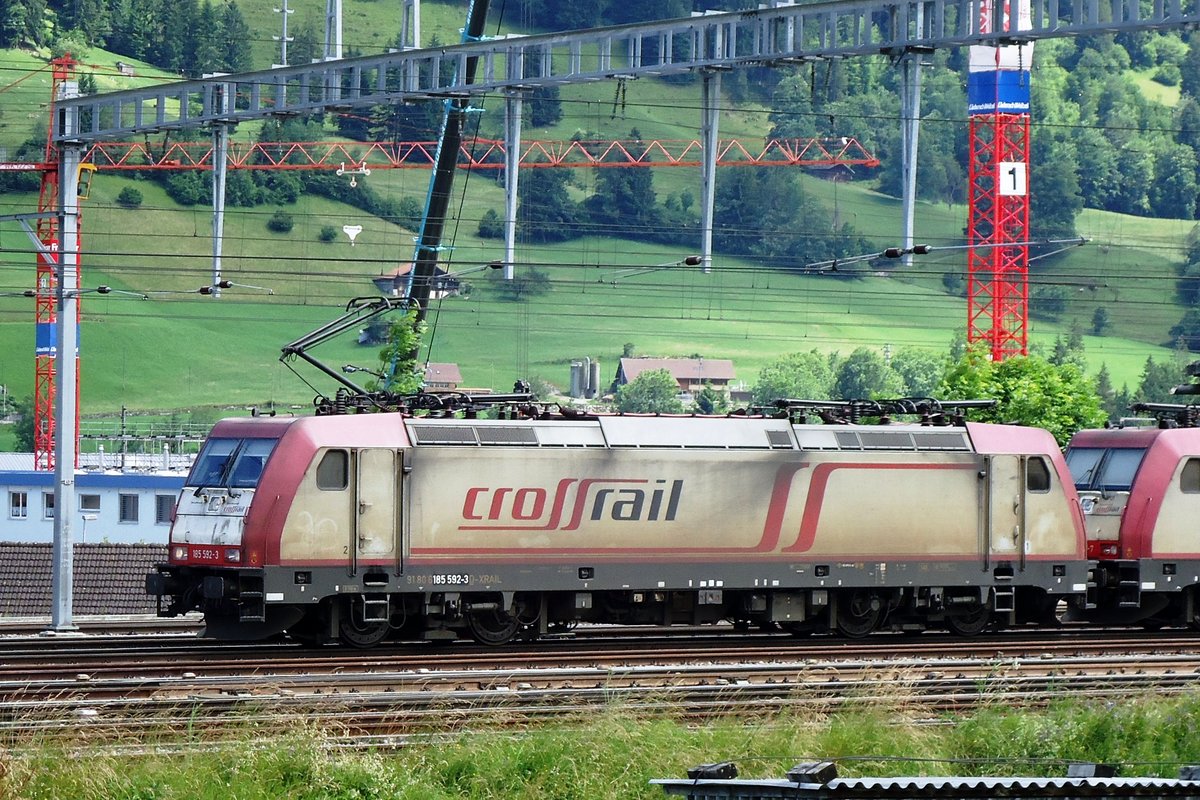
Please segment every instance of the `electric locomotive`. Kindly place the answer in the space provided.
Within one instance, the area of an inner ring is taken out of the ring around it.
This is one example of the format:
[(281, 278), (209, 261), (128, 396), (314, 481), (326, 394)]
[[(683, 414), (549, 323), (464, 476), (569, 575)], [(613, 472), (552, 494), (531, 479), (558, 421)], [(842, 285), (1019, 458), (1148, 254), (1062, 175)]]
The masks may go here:
[[(857, 404), (781, 402), (778, 408), (721, 417), (579, 414), (518, 395), (483, 397), (419, 395), (398, 412), (223, 420), (214, 427), (183, 487), (170, 533), (169, 560), (146, 578), (163, 617), (203, 611), (209, 637), (254, 639), (283, 634), (304, 641), (369, 646), (389, 638), (446, 639), (468, 636), (491, 645), (566, 629), (579, 622), (662, 625), (718, 623), (859, 637), (880, 629), (945, 629), (969, 636), (991, 625), (1044, 619), (1059, 602), (1083, 594), (1088, 578), (1083, 520), (1073, 479), (1052, 436), (1039, 429), (965, 422), (957, 410), (931, 401)], [(919, 412), (921, 423), (889, 422), (896, 411)], [(809, 422), (814, 414), (836, 424)]]

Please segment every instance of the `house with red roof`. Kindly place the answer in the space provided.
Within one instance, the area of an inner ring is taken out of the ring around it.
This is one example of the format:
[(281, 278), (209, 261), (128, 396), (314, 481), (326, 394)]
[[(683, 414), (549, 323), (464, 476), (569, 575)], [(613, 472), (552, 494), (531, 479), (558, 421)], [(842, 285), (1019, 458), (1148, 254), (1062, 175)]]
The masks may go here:
[(425, 383), (424, 388), (431, 391), (442, 390), (457, 390), (463, 382), (459, 366), (455, 363), (446, 363), (428, 362), (425, 366), (424, 377)]
[(708, 385), (719, 391), (729, 392), (731, 383), (735, 378), (733, 362), (726, 359), (682, 358), (645, 358), (635, 357), (620, 359), (615, 383), (618, 387), (629, 383), (645, 372), (666, 369), (678, 383), (681, 392), (694, 394)]

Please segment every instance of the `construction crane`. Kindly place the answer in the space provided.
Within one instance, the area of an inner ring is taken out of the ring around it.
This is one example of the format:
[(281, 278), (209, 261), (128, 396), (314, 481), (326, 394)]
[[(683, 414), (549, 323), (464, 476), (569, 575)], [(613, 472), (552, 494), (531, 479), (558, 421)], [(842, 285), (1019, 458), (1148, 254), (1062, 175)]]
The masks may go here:
[[(69, 53), (51, 61), (52, 77), (49, 121), (50, 125), (42, 164), (38, 165), (41, 175), (36, 225), (36, 236), (40, 245), (36, 256), (35, 315), (34, 457), (35, 470), (54, 470), (55, 432), (54, 404), (57, 392), (57, 378), (55, 366), (56, 337), (55, 333), (58, 279), (58, 232), (59, 154), (53, 140), (54, 110), (64, 88), (73, 78), (76, 63)], [(76, 395), (75, 419), (78, 431), (78, 395)], [(77, 443), (72, 449), (77, 461)]]
[[(320, 142), (268, 142), (230, 143), (227, 162), (230, 169), (271, 169), (294, 170), (323, 169), (427, 169), (433, 166), (437, 144), (433, 141), (376, 142), (324, 141)], [(697, 139), (659, 139), (651, 140), (534, 140), (523, 143), (518, 163), (524, 168), (575, 167), (693, 167), (701, 165), (703, 144)], [(759, 146), (737, 139), (721, 139), (717, 153), (717, 166), (796, 166), (814, 169), (878, 167), (881, 162), (855, 138), (834, 136), (767, 140)], [(132, 171), (146, 169), (211, 169), (214, 147), (211, 141), (153, 143), (149, 142), (100, 141), (91, 143), (82, 159), (103, 171)], [(473, 169), (503, 169), (507, 147), (502, 141), (474, 137), (460, 145), (457, 167)], [(41, 168), (38, 164), (0, 164), (0, 171)]]
[[(56, 104), (66, 96), (66, 90), (73, 81), (77, 63), (69, 53), (49, 62), (51, 73), (51, 94), (49, 108), (50, 130), (41, 162), (0, 163), (0, 171), (37, 171), (41, 177), (37, 209), (36, 213), (11, 215), (4, 218), (19, 221), (34, 241), (36, 256), (36, 287), (26, 293), (35, 299), (35, 375), (33, 399), (34, 466), (36, 470), (53, 470), (55, 466), (55, 445), (56, 429), (54, 407), (58, 391), (56, 361), (60, 265), (59, 234), (59, 211), (60, 164), (59, 151), (52, 141)], [(80, 170), (78, 199), (85, 200), (95, 164), (82, 164)], [(74, 414), (78, 431), (78, 399), (76, 395)], [(75, 296), (76, 317), (74, 324), (79, 325), (78, 304)], [(72, 449), (76, 465), (78, 449), (76, 445)], [(16, 82), (38, 74), (33, 72)], [(33, 220), (36, 224), (30, 228), (28, 220)], [(77, 253), (75, 268), (79, 267)], [(79, 357), (76, 352), (76, 371)]]
[[(993, 361), (1028, 354), (1028, 253), (1030, 202), (1028, 169), (1030, 160), (1030, 83), (1033, 43), (970, 46), (968, 93), (969, 135), (968, 190), (969, 194), (968, 255), (968, 343), (985, 342)], [(979, 13), (981, 30), (988, 33), (993, 23), (993, 0), (982, 0)], [(1021, 0), (1010, 7), (1026, 26), (1031, 11), (1028, 0)], [(1005, 1), (1002, 24), (1011, 27), (1016, 20), (1009, 19), (1010, 5)]]

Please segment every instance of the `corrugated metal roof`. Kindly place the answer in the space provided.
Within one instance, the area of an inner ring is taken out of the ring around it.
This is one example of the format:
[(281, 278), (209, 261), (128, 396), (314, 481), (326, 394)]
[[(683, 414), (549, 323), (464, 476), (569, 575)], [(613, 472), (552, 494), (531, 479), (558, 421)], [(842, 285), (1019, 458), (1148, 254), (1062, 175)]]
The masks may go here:
[(960, 798), (966, 800), (989, 798), (1019, 798), (1023, 800), (1085, 798), (1200, 798), (1200, 781), (1158, 778), (1138, 778), (946, 777), (896, 777), (892, 778), (838, 778), (825, 783), (797, 783), (787, 780), (704, 780), (657, 779), (651, 783), (662, 786), (667, 795), (688, 797), (693, 800), (762, 800), (769, 798), (852, 798), (856, 800), (915, 800), (932, 797)]
[[(155, 565), (167, 561), (166, 545), (99, 543), (75, 544), (73, 560), (73, 613), (81, 615), (155, 614), (155, 602), (144, 590), (144, 577)], [(52, 544), (0, 542), (0, 617), (37, 617), (50, 615), (53, 603), (51, 588)]]
[[(166, 456), (162, 454), (130, 453), (126, 454), (87, 452), (79, 454), (79, 471), (86, 472), (102, 471), (120, 472), (120, 463), (124, 462), (126, 471), (139, 473), (154, 472), (165, 474), (187, 473), (196, 455), (189, 453), (172, 453)], [(34, 470), (34, 454), (28, 453), (0, 452), (0, 472), (28, 472)], [(53, 471), (44, 471), (44, 474), (53, 475)]]

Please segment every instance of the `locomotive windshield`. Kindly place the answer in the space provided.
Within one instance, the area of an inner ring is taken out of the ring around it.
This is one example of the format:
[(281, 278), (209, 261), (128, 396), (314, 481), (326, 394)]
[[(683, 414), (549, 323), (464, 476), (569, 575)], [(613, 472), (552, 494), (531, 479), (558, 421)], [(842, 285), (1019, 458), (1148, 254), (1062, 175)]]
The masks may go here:
[(267, 460), (278, 439), (265, 439), (212, 438), (208, 440), (198, 456), (185, 485), (196, 487), (231, 488), (246, 489), (255, 487)]
[(1077, 490), (1130, 491), (1136, 473), (1146, 452), (1144, 448), (1103, 448), (1073, 447), (1066, 452), (1066, 460)]

